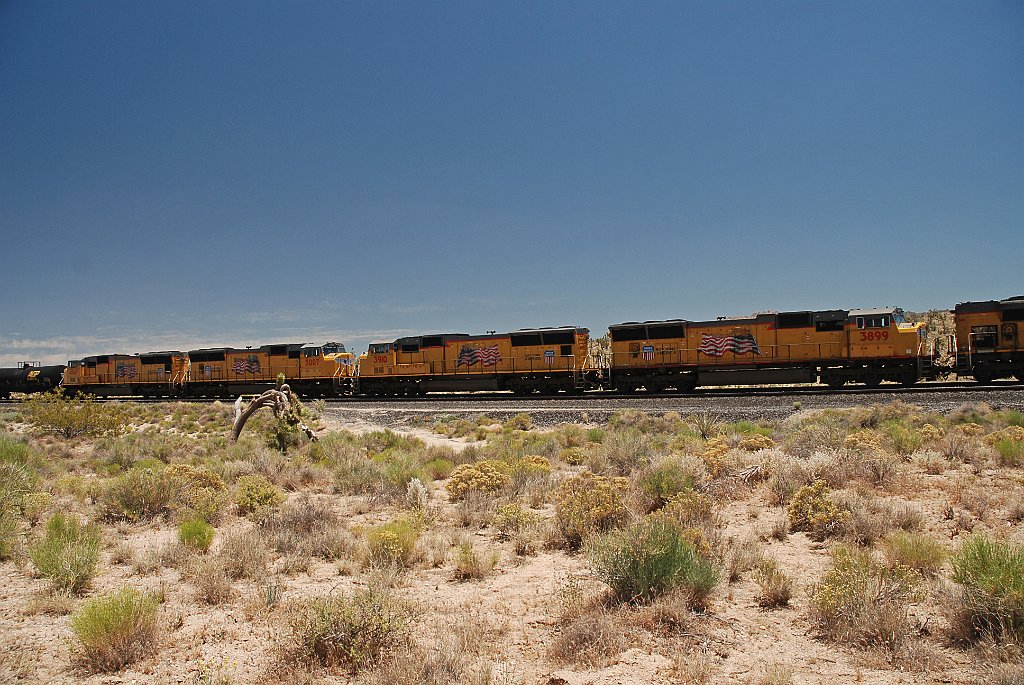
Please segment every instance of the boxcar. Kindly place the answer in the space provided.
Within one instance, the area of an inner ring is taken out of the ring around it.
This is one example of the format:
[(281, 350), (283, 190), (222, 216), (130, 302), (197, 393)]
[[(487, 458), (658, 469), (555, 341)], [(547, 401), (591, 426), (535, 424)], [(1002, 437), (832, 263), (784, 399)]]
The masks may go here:
[(415, 336), (371, 344), (368, 352), (359, 358), (359, 392), (371, 395), (420, 395), (430, 392), (475, 391), (511, 391), (518, 394), (567, 392), (577, 394), (600, 383), (601, 372), (589, 361), (589, 329), (568, 327), (524, 329), (509, 333), (480, 335), (444, 334)]
[(995, 379), (1013, 376), (1019, 381), (1024, 381), (1024, 345), (1022, 339), (1024, 324), (1024, 295), (1000, 301), (968, 302), (957, 304), (954, 310), (958, 375), (972, 375), (979, 383), (989, 383)]
[(899, 308), (867, 310), (840, 310), (767, 313), (749, 317), (697, 322), (683, 319), (626, 323), (610, 326), (612, 345), (611, 384), (620, 391), (631, 392), (641, 387), (653, 392), (674, 388), (686, 391), (701, 386), (811, 383), (820, 381), (836, 388), (853, 381), (875, 386), (887, 379), (910, 385), (931, 374), (931, 354), (926, 341), (925, 324), (908, 324)]

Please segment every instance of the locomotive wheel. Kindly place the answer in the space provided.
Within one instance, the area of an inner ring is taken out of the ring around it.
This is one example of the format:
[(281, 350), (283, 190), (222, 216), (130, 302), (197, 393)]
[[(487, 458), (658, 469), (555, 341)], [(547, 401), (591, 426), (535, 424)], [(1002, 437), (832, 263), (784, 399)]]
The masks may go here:
[(905, 376), (901, 379), (900, 383), (905, 387), (910, 387), (916, 384), (919, 380), (917, 376), (913, 374)]
[(879, 387), (882, 381), (882, 377), (879, 375), (870, 375), (863, 380), (864, 384), (869, 388), (875, 388)]
[(982, 368), (976, 368), (973, 374), (977, 383), (981, 385), (987, 385), (992, 383), (994, 379), (994, 374), (989, 370)]
[(846, 380), (839, 376), (828, 376), (825, 381), (826, 385), (831, 389), (838, 389), (842, 387), (846, 384)]

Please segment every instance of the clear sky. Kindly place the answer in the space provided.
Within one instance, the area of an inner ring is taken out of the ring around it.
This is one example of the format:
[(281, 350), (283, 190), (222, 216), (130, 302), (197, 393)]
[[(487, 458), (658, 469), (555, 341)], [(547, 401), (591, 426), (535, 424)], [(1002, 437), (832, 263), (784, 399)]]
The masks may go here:
[(914, 311), (1024, 293), (1024, 1), (582, 2), (228, 2), (44, 2), (0, 0), (0, 366), (25, 358), (57, 362), (94, 353), (336, 339), (362, 351), (369, 340), (422, 332), (477, 332), (574, 323), (601, 333), (612, 322), (661, 318), (709, 318), (757, 311), (897, 305)]

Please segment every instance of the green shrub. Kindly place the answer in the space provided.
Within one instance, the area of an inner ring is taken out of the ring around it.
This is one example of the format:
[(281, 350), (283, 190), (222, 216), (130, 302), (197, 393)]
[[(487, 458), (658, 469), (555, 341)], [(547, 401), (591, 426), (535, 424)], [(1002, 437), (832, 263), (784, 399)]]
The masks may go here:
[(961, 624), (969, 626), (968, 631), (975, 637), (990, 636), (1002, 642), (1018, 641), (1024, 637), (1024, 547), (1010, 542), (995, 540), (983, 534), (973, 534), (952, 555), (953, 580), (962, 587), (962, 596), (954, 610)]
[(99, 559), (101, 536), (98, 526), (92, 525), (83, 526), (76, 517), (58, 513), (51, 517), (47, 524), (44, 537), (29, 545), (28, 550), (31, 560), (40, 573), (50, 581), (55, 590), (66, 592), (79, 592), (87, 586), (93, 577)]
[(289, 660), (321, 667), (341, 666), (355, 672), (380, 662), (383, 657), (401, 648), (406, 639), (410, 615), (409, 610), (382, 588), (372, 587), (349, 596), (331, 594), (312, 598), (289, 608), (284, 648)]
[(660, 509), (674, 496), (684, 491), (693, 489), (696, 479), (693, 469), (689, 468), (687, 461), (679, 458), (671, 457), (656, 462), (637, 475), (636, 482), (641, 492), (649, 503), (648, 510)]
[(634, 469), (648, 465), (652, 462), (657, 450), (657, 443), (653, 437), (636, 429), (615, 430), (607, 434), (595, 456), (600, 460), (608, 464), (612, 471), (619, 475), (629, 475)]
[(95, 671), (116, 671), (145, 656), (154, 649), (157, 635), (157, 599), (152, 595), (141, 593), (131, 588), (123, 588), (109, 594), (84, 601), (71, 617), (71, 626), (80, 648), (82, 659)]
[(19, 528), (17, 520), (12, 512), (0, 510), (0, 561), (5, 561), (12, 558), (17, 554), (20, 547), (20, 539)]
[(193, 520), (184, 522), (179, 526), (178, 535), (179, 542), (183, 545), (201, 552), (207, 552), (211, 545), (215, 534), (215, 528), (208, 523), (202, 520)]
[(516, 503), (509, 503), (498, 508), (492, 519), (492, 524), (497, 530), (501, 539), (510, 539), (522, 532), (540, 524), (540, 516)]
[(999, 462), (1001, 466), (1010, 467), (1016, 467), (1024, 464), (1024, 442), (1011, 439), (1004, 439), (996, 441), (994, 446), (999, 456)]
[(827, 483), (822, 480), (817, 480), (813, 484), (800, 488), (791, 500), (788, 510), (792, 531), (807, 531), (813, 539), (820, 540), (839, 533), (849, 516), (849, 512), (843, 510), (830, 499)]
[(692, 543), (684, 539), (679, 528), (670, 522), (657, 518), (648, 518), (630, 526), (594, 538), (587, 544), (587, 554), (596, 575), (611, 587), (618, 600), (644, 604), (659, 595), (677, 588), (684, 588), (691, 593), (693, 606), (702, 606), (719, 580), (718, 574), (708, 561), (698, 554)]
[(100, 499), (105, 517), (115, 519), (124, 519), (133, 522), (150, 519), (170, 512), (176, 493), (171, 480), (162, 472), (149, 469), (134, 469), (104, 484), (100, 494)]
[(887, 536), (882, 543), (885, 557), (889, 567), (903, 567), (912, 569), (927, 577), (934, 577), (942, 567), (947, 557), (946, 551), (942, 544), (926, 535), (904, 531), (896, 531)]
[(436, 458), (430, 460), (423, 464), (423, 471), (432, 479), (437, 480), (448, 479), (456, 466), (451, 460), (443, 458)]
[(239, 514), (246, 516), (255, 515), (259, 517), (265, 517), (285, 499), (282, 492), (264, 476), (255, 474), (241, 477), (237, 483), (235, 502), (238, 507)]
[(40, 432), (57, 435), (68, 439), (80, 436), (97, 436), (107, 434), (118, 434), (123, 433), (129, 422), (127, 411), (123, 406), (115, 403), (98, 403), (93, 396), (70, 397), (64, 394), (62, 390), (32, 395), (22, 403), (23, 412), (28, 423), (32, 424)]
[(406, 519), (398, 519), (372, 529), (368, 534), (369, 555), (368, 562), (374, 566), (407, 566), (411, 563), (416, 542), (419, 535), (418, 527), (412, 522)]
[(586, 472), (563, 482), (556, 491), (555, 527), (568, 549), (578, 549), (589, 535), (608, 530), (623, 521), (628, 513), (624, 502), (629, 480), (622, 478), (609, 478)]
[(47, 492), (32, 492), (25, 495), (22, 501), (22, 512), (27, 521), (34, 527), (41, 520), (43, 516), (53, 505), (53, 496)]
[(479, 580), (491, 573), (498, 563), (500, 556), (497, 551), (486, 553), (480, 552), (469, 542), (461, 542), (456, 550), (454, 577), (458, 580)]
[(875, 561), (869, 551), (839, 545), (832, 551), (832, 566), (811, 590), (810, 603), (810, 617), (820, 632), (830, 639), (864, 648), (872, 647), (897, 652), (912, 632), (908, 616), (908, 604), (916, 598), (917, 574), (903, 567), (889, 568)]

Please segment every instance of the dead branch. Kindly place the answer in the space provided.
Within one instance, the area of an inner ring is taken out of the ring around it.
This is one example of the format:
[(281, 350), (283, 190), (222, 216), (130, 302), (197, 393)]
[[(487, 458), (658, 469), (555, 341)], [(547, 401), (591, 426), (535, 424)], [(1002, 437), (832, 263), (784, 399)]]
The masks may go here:
[(300, 430), (312, 441), (318, 441), (318, 435), (302, 421), (295, 407), (299, 407), (299, 401), (288, 385), (284, 384), (280, 389), (269, 390), (252, 400), (248, 407), (242, 409), (243, 397), (239, 397), (235, 403), (235, 418), (230, 439), (236, 443), (249, 418), (262, 407), (270, 407), (276, 418), (283, 419)]

